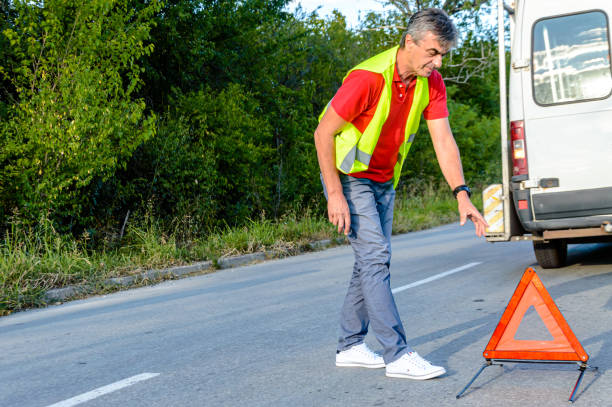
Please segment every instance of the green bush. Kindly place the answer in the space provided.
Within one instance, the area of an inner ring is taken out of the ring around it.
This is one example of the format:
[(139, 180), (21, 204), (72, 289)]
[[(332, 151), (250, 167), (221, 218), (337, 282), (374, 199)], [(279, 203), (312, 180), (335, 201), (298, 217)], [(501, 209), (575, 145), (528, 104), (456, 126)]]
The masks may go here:
[(89, 195), (84, 192), (93, 181), (110, 179), (117, 169), (123, 167), (135, 148), (154, 134), (154, 116), (145, 114), (145, 102), (131, 97), (141, 83), (138, 59), (152, 52), (153, 46), (146, 43), (151, 27), (148, 19), (159, 6), (155, 0), (139, 11), (130, 8), (129, 0), (107, 1), (50, 0), (40, 4), (21, 0), (13, 3), (16, 19), (1, 33), (11, 46), (11, 60), (0, 61), (4, 75), (14, 88), (13, 102), (6, 105), (0, 123), (0, 197), (5, 219), (11, 208), (17, 208), (23, 217), (33, 222), (48, 211), (54, 219), (64, 219), (66, 224), (88, 224), (94, 221), (90, 209), (92, 202)]
[(204, 233), (219, 225), (239, 223), (270, 207), (274, 179), (269, 175), (272, 165), (271, 133), (269, 124), (261, 115), (258, 103), (241, 85), (234, 84), (219, 92), (209, 89), (178, 96), (173, 102), (173, 108), (160, 120), (157, 135), (145, 143), (135, 154), (129, 164), (128, 171), (121, 171), (117, 176), (118, 199), (131, 204), (136, 208), (149, 201), (153, 203), (153, 213), (162, 218), (192, 218), (191, 227), (196, 234)]

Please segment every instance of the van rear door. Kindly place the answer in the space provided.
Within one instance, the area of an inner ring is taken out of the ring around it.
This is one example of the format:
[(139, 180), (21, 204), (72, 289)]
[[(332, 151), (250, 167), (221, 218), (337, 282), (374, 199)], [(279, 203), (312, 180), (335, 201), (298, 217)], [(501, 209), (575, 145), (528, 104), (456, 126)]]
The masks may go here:
[[(612, 214), (612, 96), (612, 73), (610, 65), (610, 28), (609, 13), (612, 9), (609, 1), (595, 0), (584, 0), (580, 2), (563, 2), (548, 0), (528, 1), (524, 3), (521, 43), (524, 57), (530, 49), (530, 68), (522, 72), (524, 119), (528, 173), (522, 181), (523, 187), (530, 189), (532, 213), (536, 221), (562, 220), (545, 229), (582, 226), (575, 223), (577, 217)], [(573, 223), (564, 225), (563, 221), (574, 217)]]

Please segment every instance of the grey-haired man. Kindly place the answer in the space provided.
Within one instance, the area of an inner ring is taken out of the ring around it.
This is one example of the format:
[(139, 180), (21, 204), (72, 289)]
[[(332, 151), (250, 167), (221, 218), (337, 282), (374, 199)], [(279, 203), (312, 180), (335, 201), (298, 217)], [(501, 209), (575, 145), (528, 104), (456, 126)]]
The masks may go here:
[[(474, 222), (477, 236), (483, 236), (487, 223), (470, 201), (470, 190), (465, 184), (459, 152), (449, 125), (444, 83), (436, 69), (442, 65), (442, 58), (456, 41), (456, 28), (443, 10), (427, 9), (413, 15), (398, 48), (386, 51), (364, 62), (349, 72), (342, 85), (326, 109), (315, 132), (315, 142), (328, 208), (329, 220), (347, 235), (355, 254), (354, 269), (341, 314), (340, 335), (336, 357), (336, 366), (357, 366), (369, 368), (386, 368), (386, 376), (424, 380), (445, 374), (444, 367), (433, 365), (408, 346), (403, 326), (390, 287), (391, 231), (395, 190), (402, 164), (415, 132), (421, 115), (425, 117), (440, 167), (457, 200), (462, 226), (468, 218)], [(371, 351), (363, 341), (370, 326), (383, 348), (382, 356)]]

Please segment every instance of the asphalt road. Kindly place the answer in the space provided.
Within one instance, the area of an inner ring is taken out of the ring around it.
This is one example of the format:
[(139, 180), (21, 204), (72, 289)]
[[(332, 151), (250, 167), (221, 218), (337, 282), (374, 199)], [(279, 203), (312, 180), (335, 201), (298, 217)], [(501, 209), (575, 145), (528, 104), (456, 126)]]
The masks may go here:
[[(212, 406), (564, 406), (578, 376), (577, 366), (510, 364), (488, 367), (461, 400), (454, 397), (483, 363), (482, 352), (526, 267), (533, 266), (599, 372), (586, 372), (575, 405), (612, 407), (612, 244), (570, 246), (569, 267), (548, 271), (537, 267), (530, 243), (489, 243), (474, 236), (472, 227), (453, 225), (393, 237), (392, 285), (410, 344), (425, 357), (448, 368), (446, 376), (422, 382), (384, 377), (384, 369), (335, 368), (334, 363), (338, 314), (352, 267), (352, 249), (344, 247), (249, 266), (16, 314), (0, 319), (0, 406)], [(531, 315), (524, 319), (526, 336), (538, 331), (538, 320)], [(379, 347), (372, 335), (367, 341), (375, 350)]]

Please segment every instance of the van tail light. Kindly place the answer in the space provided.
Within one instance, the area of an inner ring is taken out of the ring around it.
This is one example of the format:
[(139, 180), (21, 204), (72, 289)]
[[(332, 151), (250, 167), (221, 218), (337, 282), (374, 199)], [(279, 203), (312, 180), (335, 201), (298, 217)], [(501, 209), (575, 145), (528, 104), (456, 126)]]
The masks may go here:
[(511, 149), (513, 168), (513, 176), (524, 175), (528, 175), (528, 168), (526, 148), (524, 127), (524, 123), (521, 119), (520, 121), (513, 121), (510, 123), (511, 137)]

